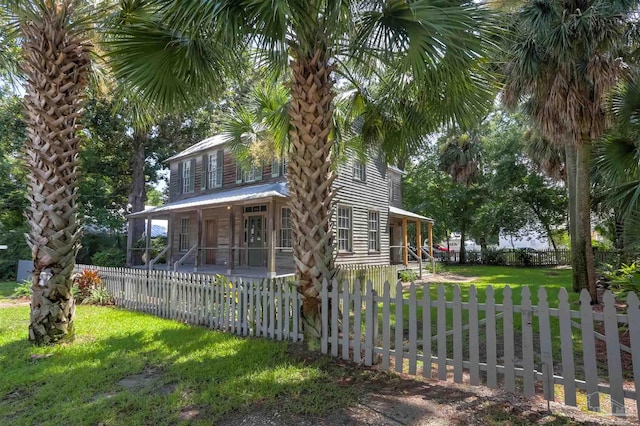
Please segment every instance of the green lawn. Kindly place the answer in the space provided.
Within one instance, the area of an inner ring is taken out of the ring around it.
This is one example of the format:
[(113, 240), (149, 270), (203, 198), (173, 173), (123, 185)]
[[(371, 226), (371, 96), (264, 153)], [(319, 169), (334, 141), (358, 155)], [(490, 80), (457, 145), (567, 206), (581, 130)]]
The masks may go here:
[(10, 297), (13, 292), (15, 287), (17, 286), (17, 282), (0, 282), (0, 299)]
[[(232, 411), (258, 406), (277, 405), (282, 412), (319, 415), (355, 402), (359, 392), (357, 386), (340, 386), (339, 379), (347, 373), (319, 362), (308, 364), (293, 360), (287, 353), (288, 344), (259, 339), (241, 338), (147, 315), (110, 308), (77, 306), (76, 343), (35, 348), (26, 341), (29, 313), (28, 306), (0, 308), (0, 424), (39, 424), (48, 425), (71, 424), (178, 424), (186, 420), (184, 412), (196, 411), (200, 414), (190, 424), (211, 424)], [(371, 373), (364, 371), (353, 380), (363, 380)]]

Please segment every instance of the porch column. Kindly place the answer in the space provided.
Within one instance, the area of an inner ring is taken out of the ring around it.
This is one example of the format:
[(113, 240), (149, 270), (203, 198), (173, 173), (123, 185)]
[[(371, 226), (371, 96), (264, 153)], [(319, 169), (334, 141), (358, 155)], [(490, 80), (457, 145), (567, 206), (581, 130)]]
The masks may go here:
[(202, 255), (200, 248), (203, 247), (203, 212), (201, 207), (197, 211), (198, 216), (197, 241), (198, 246), (195, 255), (195, 259), (194, 272), (196, 272), (202, 263), (201, 259)]
[(420, 220), (416, 220), (416, 238), (417, 248), (416, 246), (417, 251), (417, 255), (419, 259), (422, 259), (422, 247), (421, 226), (421, 222)]
[(228, 270), (227, 272), (229, 275), (233, 273), (234, 265), (234, 255), (235, 249), (234, 251), (235, 239), (235, 216), (233, 206), (228, 206), (229, 214), (229, 251)]
[(409, 261), (408, 260), (408, 245), (407, 224), (407, 220), (406, 218), (402, 218), (402, 222), (403, 244), (404, 249), (403, 256), (403, 261), (405, 266), (408, 266)]
[(429, 253), (432, 258), (433, 256), (433, 247), (432, 230), (433, 224), (432, 222), (428, 222), (427, 227), (428, 225), (428, 237)]
[(146, 269), (150, 271), (151, 263), (151, 249), (150, 251), (151, 243), (152, 220), (151, 216), (146, 217), (146, 225), (145, 248), (145, 259)]
[(267, 274), (269, 278), (274, 278), (276, 275), (276, 264), (275, 260), (276, 254), (276, 249), (275, 251), (277, 237), (276, 230), (276, 214), (275, 201), (272, 199), (269, 206), (269, 221), (268, 219), (269, 227), (269, 244), (268, 255)]
[(172, 270), (173, 243), (174, 242), (173, 229), (174, 218), (175, 216), (172, 211), (169, 215), (169, 219), (167, 225), (167, 240), (168, 250), (166, 256), (166, 262), (167, 270)]

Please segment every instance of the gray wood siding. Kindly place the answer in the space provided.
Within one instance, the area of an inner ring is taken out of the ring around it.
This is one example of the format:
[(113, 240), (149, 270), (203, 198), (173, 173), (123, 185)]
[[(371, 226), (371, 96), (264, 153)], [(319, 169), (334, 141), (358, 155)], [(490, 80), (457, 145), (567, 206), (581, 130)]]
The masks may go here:
[[(217, 188), (202, 189), (203, 156), (214, 152), (218, 149), (211, 149), (213, 150), (195, 153), (191, 156), (179, 159), (170, 163), (169, 202), (173, 202), (195, 197), (245, 186), (256, 185), (286, 180), (283, 176), (271, 177), (271, 161), (267, 162), (263, 165), (262, 178), (253, 182), (236, 183), (236, 158), (227, 150), (224, 151), (223, 164), (223, 179), (222, 186)], [(195, 159), (195, 182), (194, 191), (190, 193), (180, 193), (178, 169), (180, 163), (191, 159)]]
[[(338, 191), (336, 198), (336, 204), (351, 207), (352, 211), (352, 253), (337, 252), (336, 264), (367, 264), (372, 265), (389, 264), (389, 241), (388, 212), (389, 200), (388, 179), (389, 175), (386, 164), (379, 159), (371, 159), (366, 165), (366, 181), (355, 180), (353, 176), (353, 161), (352, 157), (338, 168), (338, 177), (333, 185)], [(368, 248), (368, 215), (371, 210), (378, 211), (380, 220), (379, 227), (380, 252), (370, 252)], [(335, 228), (336, 215), (334, 210), (333, 222)]]

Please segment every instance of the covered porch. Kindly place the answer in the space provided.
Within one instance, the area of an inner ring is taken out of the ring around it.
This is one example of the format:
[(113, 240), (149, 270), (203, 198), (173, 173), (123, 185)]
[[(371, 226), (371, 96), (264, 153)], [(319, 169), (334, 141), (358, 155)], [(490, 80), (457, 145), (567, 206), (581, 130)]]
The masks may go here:
[[(295, 270), (290, 246), (291, 242), (286, 183), (281, 182), (233, 189), (174, 202), (128, 216), (129, 220), (145, 220), (146, 230), (143, 244), (128, 243), (128, 251), (138, 254), (127, 258), (137, 260), (128, 266), (149, 269), (166, 269), (179, 271), (261, 278), (291, 275)], [(151, 236), (151, 223), (152, 219), (166, 219), (168, 224), (166, 245), (153, 251)]]
[[(390, 205), (389, 210), (390, 255), (391, 263), (402, 265), (407, 269), (413, 266), (418, 267), (421, 274), (424, 262), (428, 262), (433, 268), (433, 242), (432, 233), (434, 220), (430, 218), (396, 207)], [(427, 232), (427, 244), (424, 245), (422, 234), (423, 230), (423, 224), (426, 224)], [(410, 224), (414, 225), (412, 239), (415, 245), (410, 244), (410, 234), (409, 230)]]

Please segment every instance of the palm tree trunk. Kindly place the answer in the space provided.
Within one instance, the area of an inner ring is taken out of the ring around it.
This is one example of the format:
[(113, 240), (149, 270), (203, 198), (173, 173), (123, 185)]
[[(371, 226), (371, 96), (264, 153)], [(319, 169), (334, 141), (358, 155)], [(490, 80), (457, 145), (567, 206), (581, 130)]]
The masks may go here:
[(576, 207), (576, 180), (577, 154), (575, 146), (569, 144), (565, 144), (566, 167), (568, 198), (568, 216), (572, 271), (572, 287), (574, 292), (579, 292), (581, 288), (581, 281), (579, 275), (581, 260), (580, 255), (581, 251), (577, 245), (577, 231), (576, 226), (578, 217)]
[(595, 272), (594, 257), (591, 242), (591, 223), (590, 218), (591, 214), (590, 191), (591, 139), (585, 138), (581, 144), (577, 147), (576, 190), (576, 207), (578, 220), (576, 225), (577, 241), (580, 256), (579, 263), (581, 269), (577, 270), (580, 281), (580, 289), (584, 288), (588, 289), (592, 299), (592, 303), (597, 303), (597, 297), (595, 283)]
[(30, 229), (27, 240), (31, 248), (34, 264), (29, 339), (37, 344), (51, 343), (72, 335), (75, 306), (71, 290), (75, 257), (80, 247), (81, 229), (77, 216), (77, 156), (80, 139), (77, 134), (81, 127), (78, 122), (83, 103), (90, 62), (86, 42), (75, 32), (70, 32), (68, 23), (72, 22), (70, 1), (43, 3), (43, 15), (40, 20), (23, 23), (20, 27), (23, 39), (24, 70), (27, 76), (25, 102), (28, 139), (25, 145), (26, 162), (31, 174), (28, 184), (30, 204), (26, 213)]
[(332, 120), (334, 91), (331, 73), (334, 68), (328, 65), (324, 52), (318, 49), (312, 57), (298, 57), (291, 63), (292, 73), (291, 102), (289, 110), (290, 120), (293, 129), (290, 133), (290, 139), (292, 144), (288, 172), (289, 191), (294, 239), (293, 252), (297, 271), (298, 291), (303, 297), (302, 311), (304, 340), (309, 349), (315, 350), (319, 348), (321, 332), (320, 300), (319, 296), (324, 279), (329, 281), (335, 276), (332, 214), (334, 193), (332, 184), (336, 176), (332, 171), (330, 157), (332, 142), (329, 138)]

